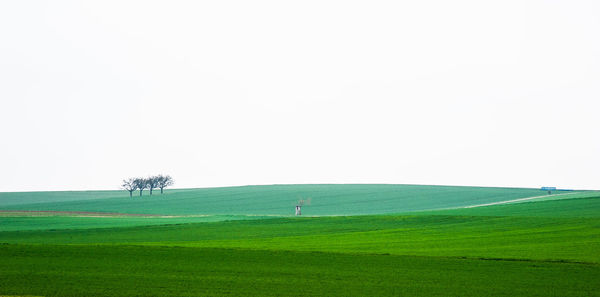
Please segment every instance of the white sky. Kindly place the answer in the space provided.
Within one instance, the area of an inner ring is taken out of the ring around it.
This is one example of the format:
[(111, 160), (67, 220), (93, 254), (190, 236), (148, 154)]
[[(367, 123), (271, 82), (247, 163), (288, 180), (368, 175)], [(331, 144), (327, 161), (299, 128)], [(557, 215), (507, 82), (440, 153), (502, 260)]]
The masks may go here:
[(173, 175), (177, 187), (193, 187), (285, 183), (394, 183), (583, 188), (600, 189), (600, 2), (594, 1), (210, 1), (34, 1), (7, 0), (0, 3), (0, 191), (118, 188), (122, 178), (162, 173)]

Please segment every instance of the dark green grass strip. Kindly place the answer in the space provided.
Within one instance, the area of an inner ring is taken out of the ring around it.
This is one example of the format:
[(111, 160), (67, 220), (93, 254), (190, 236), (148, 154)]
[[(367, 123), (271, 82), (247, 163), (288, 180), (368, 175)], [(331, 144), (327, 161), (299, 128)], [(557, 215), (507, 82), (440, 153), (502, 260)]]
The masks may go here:
[(419, 257), (384, 255), (322, 253), (167, 247), (109, 246), (0, 245), (0, 295), (87, 296), (600, 296), (600, 266), (593, 264), (558, 263), (515, 261), (499, 261), (430, 257)]

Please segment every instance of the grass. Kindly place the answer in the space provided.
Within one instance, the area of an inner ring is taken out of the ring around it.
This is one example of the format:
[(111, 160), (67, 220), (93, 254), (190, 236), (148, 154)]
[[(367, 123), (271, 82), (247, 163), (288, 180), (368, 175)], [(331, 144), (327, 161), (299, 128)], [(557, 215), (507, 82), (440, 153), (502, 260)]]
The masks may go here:
[[(3, 216), (0, 222), (0, 295), (89, 296), (426, 296), (438, 295), (465, 296), (599, 296), (600, 287), (600, 194), (596, 192), (576, 192), (565, 195), (542, 197), (527, 202), (445, 210), (431, 210), (446, 205), (472, 205), (539, 195), (539, 191), (531, 192), (507, 189), (468, 188), (382, 185), (380, 194), (376, 185), (344, 185), (337, 187), (314, 185), (303, 189), (309, 191), (324, 191), (312, 201), (349, 201), (338, 209), (315, 203), (306, 209), (319, 206), (314, 212), (333, 214), (337, 212), (366, 213), (370, 215), (303, 217), (220, 216), (159, 218), (153, 217)], [(170, 193), (171, 198), (155, 197), (167, 201), (188, 201), (193, 208), (202, 204), (216, 212), (230, 203), (232, 211), (252, 195), (266, 195), (260, 205), (275, 204), (264, 213), (280, 208), (274, 201), (285, 193), (291, 197), (294, 186), (232, 188), (230, 193), (219, 188), (211, 195), (194, 190)], [(28, 205), (33, 209), (42, 205), (79, 205), (77, 211), (95, 211), (96, 203), (107, 203), (106, 211), (121, 212), (130, 207), (113, 201), (112, 197)], [(391, 206), (385, 216), (369, 214), (382, 210), (377, 201)], [(353, 188), (368, 197), (344, 196)], [(149, 211), (156, 206), (151, 200), (139, 208)], [(429, 210), (409, 213), (406, 209)], [(393, 215), (390, 210), (402, 210)]]
[(438, 215), (424, 216), (372, 216), (289, 219), (277, 219), (190, 224), (78, 230), (30, 231), (0, 232), (0, 242), (43, 244), (133, 244), (172, 246), (301, 251), (321, 251), (343, 253), (385, 253), (397, 255), (445, 256), (480, 258), (485, 257), (511, 259), (562, 260), (600, 263), (600, 223), (600, 219), (577, 219), (489, 217), (443, 216)]
[(4, 259), (0, 273), (0, 285), (3, 294), (16, 295), (75, 296), (338, 296), (599, 296), (600, 266), (572, 263), (561, 263), (459, 259), (454, 258), (356, 254), (322, 253), (194, 248), (121, 246), (39, 246), (5, 245), (0, 250), (0, 258)]
[(471, 208), (462, 208), (449, 210), (424, 212), (421, 214), (467, 215), (486, 216), (506, 216), (564, 218), (572, 217), (583, 218), (596, 218), (600, 217), (600, 193), (596, 192), (592, 192), (584, 195), (575, 195), (557, 200), (547, 200), (509, 204), (505, 204)]
[(0, 192), (0, 207), (5, 207), (11, 205), (21, 205), (35, 203), (49, 203), (56, 202), (75, 201), (90, 200), (112, 198), (124, 196), (122, 191), (44, 191), (42, 192)]
[(57, 215), (41, 216), (32, 216), (26, 213), (22, 215), (14, 214), (3, 216), (0, 212), (0, 231), (49, 230), (76, 229), (89, 229), (144, 226), (177, 224), (207, 222), (264, 219), (269, 217), (261, 216), (228, 216), (224, 215), (208, 216), (172, 217), (102, 217), (80, 216), (61, 216)]
[[(156, 194), (150, 197), (146, 191), (145, 196), (130, 198), (125, 190), (120, 192), (109, 191), (93, 199), (91, 192), (69, 192), (66, 201), (59, 201), (60, 194), (49, 192), (46, 198), (43, 193), (32, 193), (32, 197), (28, 197), (26, 193), (3, 193), (0, 197), (0, 209), (9, 210), (41, 210), (106, 212), (140, 214), (183, 215), (293, 215), (296, 200), (311, 198), (311, 205), (303, 208), (303, 215), (354, 215), (383, 214), (457, 207), (544, 195), (539, 189), (463, 187), (447, 186), (400, 185), (274, 185), (270, 186), (255, 186), (177, 190), (166, 191), (164, 195)], [(85, 195), (85, 199), (73, 200), (78, 194)], [(27, 203), (19, 204), (15, 202), (20, 199)], [(37, 199), (44, 203), (36, 203)], [(9, 201), (8, 204), (1, 201)]]

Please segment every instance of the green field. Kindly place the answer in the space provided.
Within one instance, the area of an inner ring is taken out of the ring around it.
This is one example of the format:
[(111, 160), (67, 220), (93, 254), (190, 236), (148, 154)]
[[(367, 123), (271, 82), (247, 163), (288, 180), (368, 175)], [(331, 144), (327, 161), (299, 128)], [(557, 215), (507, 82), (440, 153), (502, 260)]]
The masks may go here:
[[(384, 214), (457, 207), (544, 195), (539, 189), (462, 187), (410, 185), (275, 185), (273, 186), (254, 186), (177, 190), (167, 190), (164, 195), (156, 194), (149, 196), (146, 190), (143, 197), (130, 198), (126, 191), (87, 192), (49, 192), (48, 197), (38, 192), (29, 196), (25, 193), (0, 193), (0, 209), (9, 210), (41, 210), (107, 212), (142, 214), (181, 215), (293, 215), (296, 201), (311, 198), (311, 205), (303, 210), (303, 215), (351, 215)], [(60, 193), (65, 193), (64, 200)], [(83, 199), (77, 200), (79, 194)], [(19, 199), (25, 202), (19, 204)], [(95, 198), (96, 193), (101, 193)]]
[[(561, 192), (550, 196), (536, 189), (523, 189), (398, 185), (291, 185), (179, 190), (167, 191), (164, 196), (130, 198), (123, 192), (100, 193), (95, 199), (90, 192), (82, 192), (82, 200), (75, 199), (78, 192), (72, 192), (64, 199), (54, 193), (46, 197), (41, 193), (31, 194), (45, 201), (41, 203), (23, 193), (18, 194), (26, 203), (15, 203), (14, 193), (1, 193), (0, 198), (8, 197), (8, 203), (0, 202), (0, 210), (42, 210), (171, 215), (167, 217), (112, 215), (104, 217), (95, 215), (16, 212), (0, 212), (0, 295), (81, 296), (514, 296), (600, 296), (600, 192)], [(294, 202), (300, 198), (312, 198), (312, 204), (303, 208), (304, 217), (292, 217)], [(493, 203), (498, 204), (469, 208), (464, 207)], [(187, 203), (189, 207), (168, 204)]]

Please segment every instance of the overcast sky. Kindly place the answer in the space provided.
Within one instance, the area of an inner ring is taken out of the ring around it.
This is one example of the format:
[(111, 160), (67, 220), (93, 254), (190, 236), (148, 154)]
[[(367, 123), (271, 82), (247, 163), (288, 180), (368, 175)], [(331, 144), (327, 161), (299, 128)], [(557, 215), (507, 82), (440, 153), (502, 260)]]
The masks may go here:
[(288, 183), (395, 183), (532, 187), (547, 186), (600, 189), (600, 1), (587, 1), (322, 1), (31, 1), (9, 0), (0, 2), (0, 191), (106, 189), (118, 188), (123, 178), (161, 173), (173, 175), (177, 187), (196, 187)]

